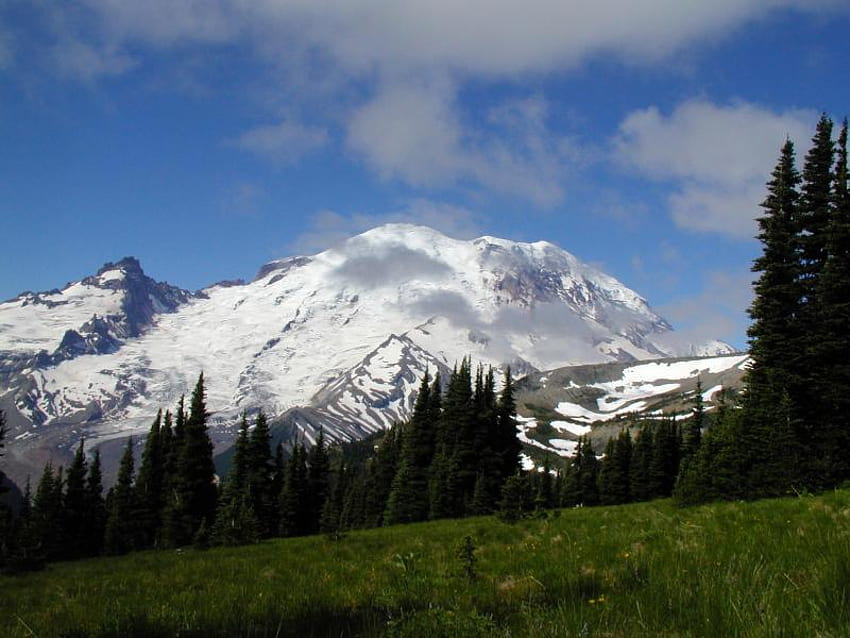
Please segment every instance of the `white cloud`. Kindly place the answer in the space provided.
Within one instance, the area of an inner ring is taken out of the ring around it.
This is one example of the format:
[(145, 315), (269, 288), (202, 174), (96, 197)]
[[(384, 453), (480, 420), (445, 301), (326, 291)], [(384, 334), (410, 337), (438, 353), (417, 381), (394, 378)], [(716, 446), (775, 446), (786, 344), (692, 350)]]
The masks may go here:
[(310, 0), (187, 0), (177, 3), (167, 0), (149, 0), (140, 4), (118, 0), (82, 0), (97, 18), (105, 35), (114, 41), (144, 42), (159, 46), (246, 41), (268, 52), (290, 51), (295, 48), (315, 49), (351, 70), (393, 72), (427, 69), (476, 74), (512, 74), (574, 67), (593, 55), (612, 54), (627, 62), (657, 60), (699, 40), (715, 37), (779, 9), (814, 11), (841, 6), (840, 0), (717, 0), (706, 2), (671, 0), (599, 0), (590, 4), (558, 0), (531, 0), (521, 3), (510, 0), (405, 0), (339, 0), (321, 3)]
[[(312, 128), (286, 120), (243, 133), (235, 145), (287, 162), (327, 143), (326, 128), (341, 124), (347, 128), (347, 145), (381, 176), (422, 187), (469, 186), (524, 198), (540, 205), (551, 205), (563, 200), (565, 172), (579, 160), (573, 144), (552, 135), (546, 124), (546, 103), (536, 96), (473, 114), (459, 110), (458, 90), (468, 79), (509, 80), (573, 69), (601, 55), (628, 64), (652, 64), (711, 39), (729, 36), (736, 29), (781, 10), (808, 12), (843, 6), (839, 0), (715, 0), (711, 2), (672, 0), (599, 0), (590, 4), (557, 0), (465, 0), (332, 0), (324, 3), (311, 0), (149, 0), (143, 3), (120, 0), (82, 0), (78, 3), (38, 3), (54, 41), (46, 47), (54, 70), (89, 81), (124, 73), (159, 56), (166, 62), (203, 52), (213, 65), (219, 56), (250, 56), (289, 109), (311, 113)], [(654, 128), (673, 129), (682, 124), (647, 110), (624, 122), (624, 137)], [(639, 147), (642, 164), (650, 171), (669, 171), (670, 157), (654, 157)], [(731, 152), (719, 162), (724, 171), (749, 170), (747, 160)], [(707, 174), (697, 160), (698, 184)], [(364, 91), (372, 97), (358, 102)]]
[(707, 273), (699, 292), (679, 298), (656, 309), (671, 322), (676, 330), (667, 337), (671, 341), (671, 345), (683, 345), (689, 343), (704, 343), (714, 339), (720, 339), (738, 348), (745, 348), (746, 344), (740, 340), (746, 331), (749, 321), (746, 310), (752, 301), (752, 286), (753, 276), (747, 269), (736, 272), (716, 271)]
[(238, 148), (266, 156), (277, 161), (290, 162), (296, 162), (304, 155), (320, 148), (328, 142), (328, 132), (323, 128), (305, 125), (289, 120), (284, 120), (276, 124), (258, 126), (243, 133), (230, 143)]
[(677, 190), (669, 198), (671, 214), (678, 225), (689, 230), (717, 232), (738, 237), (751, 237), (755, 232), (755, 218), (760, 215), (759, 204), (764, 195), (764, 186), (786, 136), (799, 143), (808, 139), (816, 114), (810, 111), (794, 110), (778, 113), (753, 104), (740, 103), (723, 106), (700, 100), (681, 103), (666, 117), (655, 106), (631, 113), (621, 123), (614, 145), (616, 157), (621, 164), (655, 180), (672, 182)]
[(385, 87), (375, 98), (354, 112), (348, 124), (348, 146), (365, 159), (366, 163), (385, 179), (397, 178), (415, 186), (453, 186), (471, 183), (499, 193), (517, 195), (543, 205), (553, 204), (563, 198), (562, 186), (570, 144), (546, 129), (546, 102), (538, 97), (501, 104), (485, 114), (484, 123), (475, 125), (461, 119), (452, 86), (438, 82), (422, 86), (406, 84)]
[(321, 251), (362, 232), (387, 223), (410, 223), (428, 226), (456, 238), (469, 239), (480, 235), (481, 231), (475, 219), (474, 213), (468, 209), (454, 205), (419, 199), (410, 202), (399, 210), (383, 214), (373, 214), (357, 213), (345, 215), (329, 210), (321, 211), (312, 216), (308, 230), (295, 239), (292, 247), (297, 253), (310, 254)]
[(138, 61), (122, 49), (112, 46), (97, 46), (75, 39), (63, 39), (55, 44), (50, 52), (59, 73), (63, 75), (87, 82), (91, 82), (105, 77), (122, 75), (138, 65)]
[(223, 196), (222, 203), (222, 210), (224, 214), (242, 217), (253, 217), (259, 214), (260, 210), (260, 204), (267, 198), (268, 194), (263, 187), (255, 183), (243, 181), (236, 183), (228, 188)]

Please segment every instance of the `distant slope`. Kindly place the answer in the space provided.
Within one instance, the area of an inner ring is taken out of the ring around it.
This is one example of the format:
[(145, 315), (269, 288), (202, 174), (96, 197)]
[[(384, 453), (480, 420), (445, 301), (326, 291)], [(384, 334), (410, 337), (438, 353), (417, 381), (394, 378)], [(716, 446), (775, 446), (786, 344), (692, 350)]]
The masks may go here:
[(600, 364), (559, 368), (555, 370), (530, 374), (517, 383), (517, 401), (521, 424), (521, 436), (528, 445), (564, 456), (571, 454), (580, 435), (589, 434), (599, 447), (619, 428), (606, 427), (610, 421), (633, 414), (645, 416), (667, 416), (684, 415), (690, 413), (698, 379), (701, 384), (706, 407), (709, 411), (723, 398), (724, 392), (740, 390), (749, 357), (743, 353), (713, 357), (678, 359), (663, 359), (649, 362)]

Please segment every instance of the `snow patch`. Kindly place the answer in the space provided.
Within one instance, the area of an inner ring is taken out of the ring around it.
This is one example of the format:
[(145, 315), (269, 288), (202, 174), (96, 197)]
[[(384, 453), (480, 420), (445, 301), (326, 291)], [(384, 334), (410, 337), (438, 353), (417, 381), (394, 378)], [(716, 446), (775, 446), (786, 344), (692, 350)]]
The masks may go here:
[(576, 436), (582, 436), (587, 434), (592, 430), (591, 426), (581, 425), (565, 421), (552, 421), (549, 425), (558, 430), (565, 431)]

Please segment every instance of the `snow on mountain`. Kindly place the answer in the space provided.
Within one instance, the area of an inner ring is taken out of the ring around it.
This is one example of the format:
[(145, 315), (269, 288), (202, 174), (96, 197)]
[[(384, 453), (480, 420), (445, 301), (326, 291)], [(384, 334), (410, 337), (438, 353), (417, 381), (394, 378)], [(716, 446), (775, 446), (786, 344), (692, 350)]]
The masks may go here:
[[(450, 366), (466, 355), (483, 364), (510, 364), (515, 373), (584, 363), (649, 359), (680, 354), (665, 343), (672, 329), (638, 294), (548, 242), (521, 243), (490, 237), (462, 242), (420, 225), (390, 224), (373, 229), (319, 254), (277, 260), (264, 265), (253, 282), (217, 284), (195, 295), (148, 279), (133, 258), (105, 266), (97, 275), (48, 293), (26, 293), (0, 305), (0, 394), (11, 392), (16, 409), (36, 425), (86, 421), (93, 437), (145, 430), (158, 407), (172, 407), (181, 395), (189, 391), (201, 370), (206, 374), (209, 409), (224, 421), (259, 406), (274, 417), (309, 409), (353, 430), (337, 434), (344, 439), (357, 429), (382, 427), (406, 415), (423, 369)], [(707, 346), (711, 354), (732, 350), (723, 343)], [(686, 349), (702, 348), (704, 344), (687, 344)]]
[[(725, 390), (739, 390), (750, 359), (749, 355), (735, 354), (714, 357), (662, 360), (629, 364), (605, 364), (562, 368), (528, 376), (517, 385), (517, 401), (525, 410), (534, 405), (534, 416), (529, 414), (520, 421), (521, 438), (531, 445), (565, 456), (573, 449), (579, 436), (591, 434), (603, 444), (609, 436), (616, 435), (619, 425), (612, 429), (603, 425), (639, 412), (642, 416), (677, 417), (690, 414), (698, 380), (702, 386), (702, 399), (710, 411)], [(540, 416), (547, 413), (551, 416), (548, 420)]]

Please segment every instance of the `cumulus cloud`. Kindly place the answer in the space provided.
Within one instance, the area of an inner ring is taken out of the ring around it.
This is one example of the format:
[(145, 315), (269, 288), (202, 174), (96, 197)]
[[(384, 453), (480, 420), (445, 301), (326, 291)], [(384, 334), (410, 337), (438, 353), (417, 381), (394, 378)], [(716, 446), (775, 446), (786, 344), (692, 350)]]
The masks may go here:
[(358, 242), (356, 238), (345, 244), (346, 259), (334, 270), (333, 275), (355, 285), (368, 288), (388, 285), (420, 279), (437, 280), (450, 272), (450, 268), (445, 262), (430, 256), (424, 252), (412, 249), (402, 244), (381, 244), (377, 249), (367, 242)]
[(799, 142), (808, 139), (816, 114), (810, 111), (794, 110), (778, 113), (756, 105), (745, 103), (718, 105), (702, 100), (694, 100), (680, 104), (667, 116), (654, 107), (631, 113), (621, 122), (614, 146), (618, 161), (623, 165), (655, 180), (673, 183), (677, 189), (669, 198), (671, 214), (680, 227), (697, 231), (712, 231), (739, 237), (751, 237), (755, 231), (755, 218), (760, 214), (758, 205), (764, 195), (764, 185), (786, 136)]
[(78, 40), (64, 39), (52, 46), (51, 55), (60, 74), (88, 82), (94, 81), (104, 77), (121, 75), (138, 65), (138, 60), (123, 50), (114, 46), (94, 46)]
[(466, 297), (457, 292), (441, 290), (435, 290), (423, 295), (408, 305), (414, 312), (423, 315), (444, 317), (455, 326), (470, 327), (473, 331), (483, 327), (479, 313), (469, 303)]
[(695, 294), (681, 297), (658, 308), (659, 312), (673, 323), (676, 332), (658, 336), (659, 341), (665, 341), (675, 347), (693, 343), (705, 343), (714, 339), (719, 339), (741, 349), (747, 345), (741, 341), (741, 335), (745, 334), (749, 322), (746, 311), (752, 300), (752, 286), (753, 276), (747, 269), (735, 272), (725, 271), (710, 271), (702, 283), (701, 290)]
[(485, 124), (475, 125), (461, 118), (453, 87), (445, 82), (421, 85), (401, 84), (384, 87), (376, 96), (353, 113), (348, 124), (348, 146), (385, 179), (397, 178), (415, 186), (450, 186), (472, 183), (496, 192), (519, 196), (545, 206), (560, 201), (563, 195), (561, 184), (566, 170), (566, 160), (570, 147), (569, 142), (548, 130), (546, 124), (547, 105), (542, 98), (536, 97), (500, 104), (484, 114)]
[[(603, 0), (592, 3), (535, 0), (519, 3), (506, 0), (407, 0), (348, 0), (317, 3), (311, 0), (204, 0), (128, 2), (121, 0), (82, 0), (78, 3), (40, 3), (36, 6), (51, 26), (50, 58), (57, 72), (89, 80), (122, 74), (161, 55), (165, 61), (202, 52), (253, 57), (271, 86), (278, 86), (282, 99), (296, 102), (295, 111), (322, 102), (311, 119), (321, 126), (307, 126), (288, 120), (247, 131), (237, 141), (237, 146), (282, 161), (293, 161), (328, 142), (326, 127), (343, 124), (348, 147), (380, 176), (422, 187), (470, 186), (547, 205), (562, 201), (568, 169), (578, 161), (575, 145), (554, 135), (546, 125), (546, 102), (536, 97), (506, 103), (479, 114), (461, 110), (456, 90), (470, 79), (498, 80), (569, 70), (601, 55), (629, 64), (654, 63), (701, 41), (727, 35), (735, 29), (780, 10), (808, 12), (841, 5), (837, 0), (717, 0), (710, 2)], [(661, 116), (643, 113), (624, 123), (624, 136), (638, 134)], [(707, 207), (710, 199), (693, 193), (680, 202), (688, 219), (688, 203), (698, 199)], [(294, 78), (313, 78), (293, 86)]]
[(276, 124), (259, 126), (246, 131), (230, 143), (235, 147), (268, 157), (276, 161), (289, 163), (298, 161), (303, 155), (319, 149), (328, 142), (328, 134), (324, 128), (311, 126), (288, 120), (284, 120)]
[(521, 3), (504, 0), (412, 0), (405, 2), (390, 0), (315, 2), (308, 0), (256, 0), (248, 4), (239, 0), (189, 0), (175, 4), (166, 0), (130, 3), (119, 0), (83, 0), (113, 37), (168, 46), (188, 42), (215, 43), (247, 40), (276, 53), (297, 47), (313, 49), (356, 72), (370, 72), (376, 68), (387, 74), (438, 68), (453, 72), (476, 74), (511, 74), (569, 68), (596, 54), (613, 54), (627, 61), (655, 61), (699, 39), (711, 38), (781, 8), (809, 11), (840, 4), (830, 0), (716, 0), (712, 2), (682, 2), (678, 0), (602, 0), (592, 3), (564, 2), (560, 0), (531, 0)]
[(389, 223), (409, 223), (431, 227), (452, 237), (463, 239), (469, 239), (481, 235), (481, 230), (472, 211), (461, 206), (421, 199), (416, 199), (397, 210), (381, 214), (355, 213), (348, 215), (329, 210), (321, 211), (312, 216), (307, 230), (294, 240), (292, 248), (296, 252), (307, 254), (318, 252), (372, 228)]
[(253, 217), (259, 214), (260, 208), (260, 204), (268, 195), (265, 189), (261, 186), (255, 183), (242, 181), (235, 184), (228, 188), (223, 197), (222, 202), (222, 210), (224, 214), (240, 217)]

